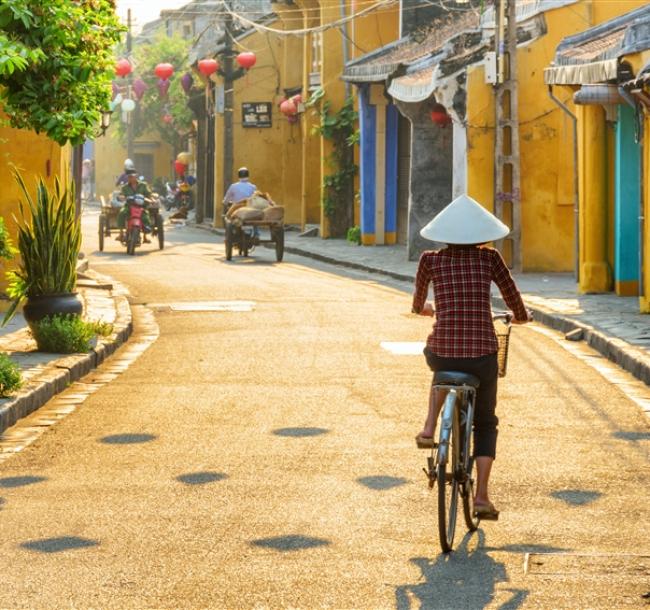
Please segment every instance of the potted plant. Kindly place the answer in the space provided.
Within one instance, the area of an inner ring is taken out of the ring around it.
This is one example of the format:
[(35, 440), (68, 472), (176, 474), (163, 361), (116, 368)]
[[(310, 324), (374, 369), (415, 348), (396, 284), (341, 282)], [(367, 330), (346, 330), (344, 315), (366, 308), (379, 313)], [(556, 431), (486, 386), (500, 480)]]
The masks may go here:
[(14, 175), (24, 197), (19, 204), (20, 218), (16, 218), (18, 229), (17, 245), (21, 260), (18, 270), (7, 273), (9, 284), (7, 291), (12, 303), (4, 319), (3, 325), (10, 320), (19, 304), (26, 300), (22, 313), (30, 326), (45, 317), (60, 314), (81, 314), (83, 309), (82, 303), (74, 290), (77, 277), (76, 268), (81, 241), (80, 225), (75, 216), (74, 188), (56, 178), (53, 190), (48, 189), (42, 178), (38, 180), (36, 200), (32, 198), (20, 173), (14, 169)]

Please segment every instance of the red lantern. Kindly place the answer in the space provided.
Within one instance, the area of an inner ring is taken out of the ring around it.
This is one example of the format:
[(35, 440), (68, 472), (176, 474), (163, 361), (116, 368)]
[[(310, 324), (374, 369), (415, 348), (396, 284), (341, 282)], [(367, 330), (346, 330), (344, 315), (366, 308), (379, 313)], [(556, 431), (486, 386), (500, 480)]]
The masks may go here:
[(243, 52), (238, 54), (236, 58), (237, 63), (244, 69), (250, 69), (255, 65), (256, 61), (256, 57), (255, 53), (251, 52)]
[(166, 114), (162, 116), (163, 121), (167, 124), (170, 124), (173, 120), (173, 116), (170, 114)]
[(198, 62), (198, 69), (204, 76), (208, 77), (219, 69), (219, 63), (214, 59), (203, 59)]
[(432, 121), (436, 124), (441, 127), (445, 127), (451, 124), (452, 120), (450, 116), (446, 111), (443, 106), (437, 105), (430, 111), (430, 117)]
[(174, 162), (174, 166), (176, 173), (180, 175), (180, 176), (184, 176), (186, 169), (187, 166), (183, 163), (178, 160)]
[(115, 72), (119, 77), (124, 77), (131, 73), (132, 67), (128, 60), (123, 58), (117, 61), (115, 68)]
[(170, 78), (174, 72), (174, 69), (172, 65), (168, 63), (161, 63), (156, 66), (154, 71), (156, 75), (161, 79), (165, 80)]
[(280, 105), (280, 111), (286, 116), (293, 116), (297, 114), (297, 107), (292, 99), (288, 99), (283, 101)]

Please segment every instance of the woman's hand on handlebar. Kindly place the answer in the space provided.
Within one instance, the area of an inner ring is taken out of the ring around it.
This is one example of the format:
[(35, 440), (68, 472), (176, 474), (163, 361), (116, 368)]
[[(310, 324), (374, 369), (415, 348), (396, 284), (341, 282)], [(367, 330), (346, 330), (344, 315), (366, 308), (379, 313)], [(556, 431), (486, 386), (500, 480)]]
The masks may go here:
[(526, 310), (527, 314), (527, 319), (525, 320), (518, 320), (513, 317), (511, 321), (512, 324), (522, 325), (523, 324), (534, 321), (533, 320), (533, 315), (531, 311), (530, 310)]
[(418, 315), (424, 316), (427, 317), (433, 317), (435, 312), (432, 303), (428, 302), (426, 302), (421, 310)]

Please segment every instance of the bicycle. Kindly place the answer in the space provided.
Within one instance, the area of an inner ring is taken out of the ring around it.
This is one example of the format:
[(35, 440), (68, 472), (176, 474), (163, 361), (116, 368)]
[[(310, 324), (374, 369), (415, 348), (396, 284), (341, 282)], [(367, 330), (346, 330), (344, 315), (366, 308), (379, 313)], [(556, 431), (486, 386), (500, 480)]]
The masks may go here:
[[(433, 443), (431, 454), (427, 459), (427, 468), (423, 468), (431, 490), (437, 482), (438, 490), (438, 529), (442, 552), (451, 552), (455, 533), (459, 494), (462, 499), (464, 519), (469, 532), (474, 531), (479, 527), (480, 518), (474, 513), (474, 458), (472, 454), (472, 428), (474, 413), (476, 391), (479, 386), (479, 379), (471, 374), (455, 371), (436, 371), (432, 383), (437, 390), (448, 392), (442, 407), (441, 412), (438, 443)], [(502, 329), (497, 329), (499, 377), (505, 376), (512, 314), (503, 312), (493, 316), (493, 321), (503, 320)]]

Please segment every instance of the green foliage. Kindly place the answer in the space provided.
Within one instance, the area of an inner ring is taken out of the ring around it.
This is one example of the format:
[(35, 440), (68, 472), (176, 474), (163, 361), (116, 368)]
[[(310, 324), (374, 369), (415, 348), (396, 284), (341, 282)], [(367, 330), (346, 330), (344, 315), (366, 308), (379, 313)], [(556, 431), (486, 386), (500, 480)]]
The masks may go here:
[(336, 113), (331, 113), (331, 103), (327, 100), (322, 102), (324, 92), (320, 89), (315, 92), (307, 103), (307, 107), (314, 107), (320, 118), (320, 124), (314, 128), (316, 133), (333, 142), (334, 148), (328, 162), (333, 171), (324, 177), (323, 182), (324, 189), (323, 202), (324, 211), (332, 224), (341, 227), (343, 231), (351, 224), (350, 220), (352, 215), (354, 178), (359, 168), (354, 164), (353, 147), (359, 140), (359, 132), (356, 126), (358, 115), (355, 110), (352, 98), (347, 98), (342, 108)]
[(357, 245), (361, 245), (361, 230), (359, 226), (355, 226), (348, 229), (346, 237), (348, 241)]
[(80, 224), (75, 217), (74, 185), (63, 184), (56, 178), (54, 189), (50, 191), (42, 179), (38, 180), (36, 201), (32, 198), (20, 173), (14, 169), (14, 175), (24, 195), (19, 205), (21, 219), (16, 219), (18, 223), (18, 248), (21, 258), (19, 269), (8, 273), (9, 285), (7, 292), (13, 302), (2, 323), (7, 323), (13, 315), (18, 304), (26, 297), (66, 293), (72, 292), (75, 286), (77, 277), (76, 268), (81, 240)]
[(99, 321), (85, 321), (79, 316), (70, 314), (66, 315), (58, 314), (53, 316), (48, 316), (32, 325), (31, 332), (37, 344), (39, 351), (53, 353), (81, 353), (89, 351), (96, 336), (107, 336), (111, 334), (113, 329), (113, 325)]
[(0, 397), (5, 397), (22, 386), (23, 385), (21, 368), (4, 353), (0, 353)]
[[(189, 69), (188, 58), (191, 42), (177, 35), (169, 37), (164, 33), (159, 33), (152, 42), (140, 44), (134, 47), (133, 57), (134, 71), (134, 78), (141, 78), (148, 87), (132, 115), (135, 138), (151, 131), (159, 133), (162, 140), (178, 150), (182, 147), (183, 137), (191, 128), (193, 116), (187, 105), (187, 97), (182, 88), (181, 79), (184, 73)], [(166, 99), (161, 99), (157, 86), (158, 77), (153, 73), (158, 63), (169, 63), (174, 66), (174, 73), (170, 79), (170, 87)], [(120, 122), (118, 131), (121, 141), (126, 143), (126, 124)], [(171, 123), (165, 123), (161, 118), (166, 114), (172, 115)]]
[(39, 351), (53, 353), (82, 353), (90, 350), (92, 340), (96, 334), (91, 324), (84, 321), (78, 315), (55, 315), (46, 317), (32, 325), (30, 330), (37, 344)]
[(111, 97), (111, 83), (114, 73), (113, 47), (119, 40), (123, 28), (116, 17), (113, 0), (1, 0), (0, 5), (0, 102), (13, 127), (42, 132), (61, 145), (70, 142), (75, 145), (94, 135), (100, 122), (102, 110), (107, 108)]
[(7, 260), (9, 260), (13, 258), (17, 251), (13, 245), (9, 232), (6, 227), (4, 220), (1, 216), (0, 219), (0, 258)]

